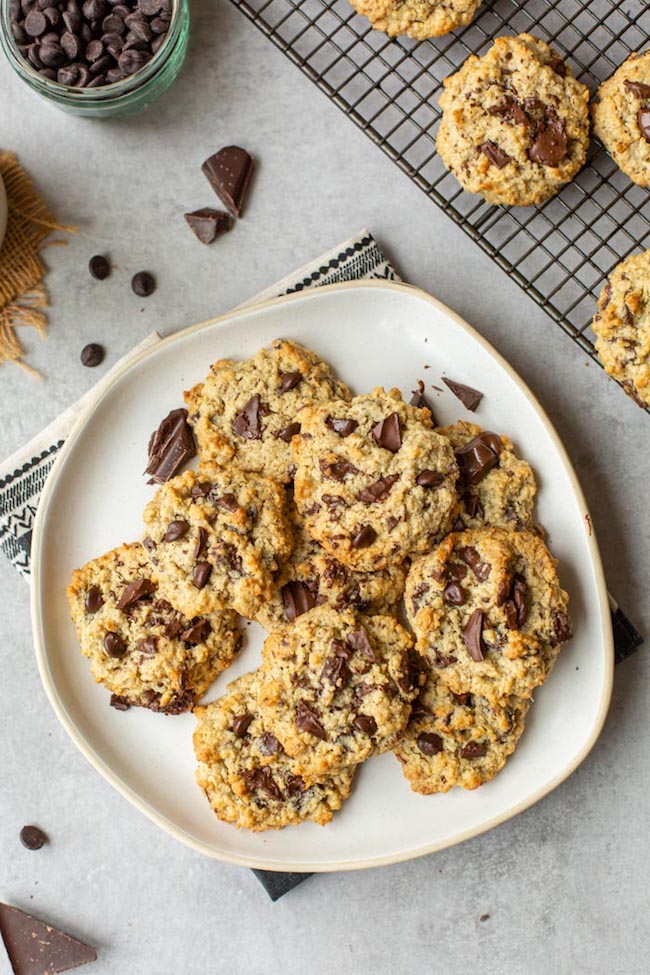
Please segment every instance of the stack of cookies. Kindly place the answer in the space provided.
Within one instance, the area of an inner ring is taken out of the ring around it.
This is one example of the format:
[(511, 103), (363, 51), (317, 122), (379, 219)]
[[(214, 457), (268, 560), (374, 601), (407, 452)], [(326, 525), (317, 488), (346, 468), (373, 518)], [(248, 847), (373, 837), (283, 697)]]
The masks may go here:
[(520, 737), (533, 692), (548, 676), (562, 644), (570, 635), (566, 595), (556, 578), (555, 563), (532, 524), (536, 486), (531, 467), (516, 455), (509, 439), (465, 422), (438, 428), (421, 389), (408, 404), (396, 388), (354, 396), (318, 355), (292, 342), (278, 340), (248, 360), (215, 362), (206, 380), (184, 395), (199, 454), (198, 469), (175, 475), (162, 484), (144, 511), (144, 537), (98, 558), (74, 573), (68, 595), (83, 654), (90, 658), (94, 677), (111, 691), (114, 707), (142, 706), (169, 714), (194, 709), (202, 694), (235, 657), (240, 644), (239, 615), (258, 622), (268, 631), (259, 669), (234, 681), (219, 700), (196, 709), (197, 780), (219, 819), (259, 831), (310, 820), (325, 824), (349, 794), (357, 767), (372, 756), (393, 749), (413, 790), (423, 793), (445, 792), (455, 785), (473, 789), (499, 772)]

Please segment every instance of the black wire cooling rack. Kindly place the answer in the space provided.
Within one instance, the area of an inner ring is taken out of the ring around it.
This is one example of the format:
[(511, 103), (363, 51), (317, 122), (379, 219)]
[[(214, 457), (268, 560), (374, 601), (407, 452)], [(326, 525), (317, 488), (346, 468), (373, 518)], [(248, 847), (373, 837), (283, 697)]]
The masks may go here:
[(348, 0), (231, 0), (234, 4), (355, 122), (379, 147), (534, 299), (588, 355), (597, 361), (590, 324), (604, 279), (618, 262), (634, 251), (650, 246), (650, 197), (647, 191), (629, 181), (597, 143), (593, 144), (586, 167), (558, 195), (539, 207), (507, 208), (493, 206), (464, 191), (444, 167), (434, 148), (440, 113), (437, 102), (444, 78), (458, 69), (470, 53), (483, 54), (496, 35), (529, 32), (551, 43), (570, 63), (576, 76), (593, 91), (634, 51), (644, 48), (650, 31), (650, 4), (639, 0), (501, 0), (486, 3), (471, 26), (444, 37), (418, 43), (407, 38), (392, 39), (371, 29), (366, 19), (355, 13)]

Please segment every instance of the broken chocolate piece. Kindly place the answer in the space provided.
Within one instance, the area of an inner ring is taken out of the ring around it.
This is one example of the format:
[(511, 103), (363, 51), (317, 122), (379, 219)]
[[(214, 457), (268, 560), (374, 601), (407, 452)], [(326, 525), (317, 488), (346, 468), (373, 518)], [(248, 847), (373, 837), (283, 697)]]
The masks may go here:
[(205, 641), (209, 635), (212, 629), (208, 620), (204, 619), (199, 619), (192, 622), (190, 626), (181, 632), (180, 639), (189, 645), (195, 646)]
[(473, 388), (444, 377), (441, 379), (450, 390), (460, 401), (468, 411), (474, 412), (483, 397), (483, 393)]
[(205, 244), (210, 244), (219, 236), (230, 230), (233, 224), (232, 216), (228, 212), (207, 208), (203, 208), (183, 215), (188, 225), (199, 241)]
[(230, 729), (237, 738), (244, 738), (253, 719), (253, 715), (249, 713), (246, 713), (234, 716)]
[(427, 469), (421, 472), (416, 478), (416, 485), (424, 487), (431, 487), (438, 486), (444, 482), (444, 475), (438, 472)]
[(492, 141), (487, 141), (478, 146), (479, 150), (486, 156), (490, 163), (502, 170), (513, 158), (500, 148), (497, 144)]
[(634, 95), (640, 99), (650, 99), (650, 85), (627, 79), (624, 82), (624, 87)]
[(645, 141), (650, 142), (650, 108), (641, 108), (637, 114), (637, 118), (638, 124)]
[(292, 622), (299, 616), (309, 611), (317, 605), (317, 601), (315, 596), (307, 584), (300, 581), (294, 580), (289, 582), (282, 587), (281, 593), (285, 617), (288, 622)]
[(460, 471), (461, 476), (467, 485), (477, 485), (498, 463), (502, 448), (501, 440), (496, 434), (486, 431), (480, 434), (463, 447), (458, 450), (455, 455)]
[(484, 618), (483, 610), (477, 609), (472, 614), (463, 630), (463, 639), (471, 658), (478, 663), (484, 659), (482, 633)]
[(393, 453), (398, 452), (402, 445), (400, 429), (400, 423), (398, 414), (395, 411), (383, 420), (378, 422), (371, 430), (371, 435), (378, 445)]
[(243, 771), (242, 774), (248, 788), (251, 792), (259, 790), (266, 792), (272, 798), (279, 801), (283, 798), (282, 794), (273, 777), (269, 767), (265, 766), (249, 770)]
[(348, 437), (358, 426), (358, 421), (352, 418), (336, 418), (329, 416), (325, 421), (325, 426), (338, 434), (342, 437)]
[(291, 372), (283, 373), (280, 376), (280, 381), (279, 392), (283, 394), (298, 386), (304, 378), (302, 373), (298, 371)]
[(15, 975), (53, 975), (71, 970), (96, 960), (97, 956), (95, 950), (69, 935), (18, 909), (0, 902), (0, 932)]
[(352, 464), (346, 461), (326, 461), (322, 459), (319, 462), (320, 469), (324, 477), (332, 479), (340, 482), (344, 481), (347, 475), (358, 473), (358, 469)]
[(439, 753), (443, 750), (443, 743), (440, 736), (432, 732), (424, 732), (417, 736), (416, 742), (419, 749), (425, 756), (433, 756)]
[(409, 404), (410, 405), (416, 408), (429, 410), (434, 426), (438, 424), (433, 410), (429, 402), (424, 395), (425, 383), (421, 380), (417, 380), (418, 389), (413, 391), (412, 392), (412, 397)]
[(539, 164), (551, 167), (557, 167), (567, 154), (568, 142), (564, 122), (552, 109), (545, 108), (544, 118), (536, 126), (534, 141), (527, 152), (530, 160)]
[(491, 567), (489, 563), (482, 561), (480, 554), (474, 547), (470, 546), (459, 547), (457, 554), (471, 569), (476, 577), (480, 582), (484, 582), (489, 578)]
[(185, 520), (179, 519), (181, 520), (175, 520), (170, 523), (165, 533), (162, 537), (162, 540), (166, 542), (174, 542), (185, 536), (189, 528), (189, 523)]
[(151, 475), (151, 480), (147, 483), (156, 483), (161, 484), (169, 480), (179, 469), (182, 465), (195, 456), (196, 452), (196, 447), (192, 430), (187, 421), (187, 409), (181, 408), (170, 412), (161, 422), (158, 428), (151, 436), (148, 447), (149, 461), (144, 473)]
[(252, 440), (261, 439), (260, 412), (264, 416), (264, 412), (261, 408), (261, 400), (259, 394), (255, 394), (247, 402), (235, 418), (232, 424), (232, 429), (236, 434), (244, 439)]
[(351, 540), (352, 547), (355, 549), (359, 549), (367, 547), (373, 544), (377, 538), (377, 533), (373, 527), (369, 525), (364, 525)]
[(229, 146), (223, 148), (206, 160), (202, 166), (202, 170), (216, 194), (233, 216), (240, 217), (254, 167), (253, 158), (243, 149), (236, 146)]
[(304, 731), (324, 741), (327, 740), (327, 734), (315, 713), (304, 700), (299, 700), (296, 706), (296, 724), (299, 730)]
[(528, 122), (528, 117), (525, 112), (521, 103), (514, 97), (507, 95), (501, 104), (488, 109), (488, 114), (495, 117), (499, 117), (507, 121), (517, 125), (526, 125)]
[(375, 720), (372, 716), (359, 714), (353, 719), (353, 726), (363, 733), (369, 736), (373, 736), (377, 730), (377, 725)]
[(299, 433), (301, 429), (301, 424), (298, 422), (292, 422), (285, 427), (276, 434), (277, 437), (288, 443), (290, 443), (293, 437)]
[(376, 657), (365, 628), (361, 627), (360, 629), (349, 633), (346, 638), (348, 644), (354, 649), (364, 654), (372, 663), (376, 662)]
[(392, 487), (399, 479), (399, 475), (389, 475), (380, 479), (359, 492), (357, 496), (359, 500), (366, 504), (385, 501), (389, 494)]
[(487, 753), (487, 744), (484, 742), (468, 742), (461, 750), (461, 757), (463, 758), (472, 759), (482, 757)]
[(141, 599), (148, 597), (155, 591), (156, 587), (154, 583), (148, 579), (141, 578), (133, 581), (126, 586), (122, 593), (117, 605), (118, 609), (123, 610), (129, 607)]
[(118, 659), (124, 656), (127, 651), (126, 644), (120, 635), (112, 631), (108, 631), (105, 636), (103, 643), (105, 649), (109, 656)]
[(466, 601), (466, 594), (460, 583), (453, 581), (448, 583), (443, 592), (443, 599), (451, 605), (459, 606), (464, 604)]
[(263, 755), (267, 757), (277, 753), (281, 750), (281, 746), (277, 738), (269, 732), (264, 732), (259, 737), (257, 741), (258, 751)]
[(212, 572), (212, 566), (210, 562), (204, 561), (197, 563), (192, 574), (192, 582), (195, 587), (200, 590), (204, 588), (208, 581)]
[(129, 701), (125, 698), (116, 694), (112, 694), (110, 700), (110, 706), (116, 710), (123, 712), (129, 710), (131, 706)]

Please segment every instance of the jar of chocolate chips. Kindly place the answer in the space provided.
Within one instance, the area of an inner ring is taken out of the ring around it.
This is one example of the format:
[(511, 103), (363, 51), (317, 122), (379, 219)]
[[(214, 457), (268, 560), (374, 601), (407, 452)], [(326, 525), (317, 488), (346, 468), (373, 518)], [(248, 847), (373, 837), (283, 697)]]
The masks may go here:
[(132, 113), (145, 107), (170, 86), (181, 69), (186, 54), (189, 32), (189, 0), (0, 0), (2, 47), (17, 75), (36, 92), (61, 109), (76, 115), (98, 118)]

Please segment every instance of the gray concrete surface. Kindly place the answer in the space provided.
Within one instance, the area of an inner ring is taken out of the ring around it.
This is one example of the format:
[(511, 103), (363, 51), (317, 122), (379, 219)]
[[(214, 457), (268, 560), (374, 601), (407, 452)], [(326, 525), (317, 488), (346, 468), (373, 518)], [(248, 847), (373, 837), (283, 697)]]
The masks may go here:
[[(94, 382), (98, 375), (80, 366), (77, 355), (86, 341), (101, 340), (109, 350), (107, 366), (156, 326), (165, 332), (226, 310), (366, 224), (406, 277), (457, 309), (508, 357), (545, 404), (567, 445), (587, 493), (604, 558), (609, 585), (639, 627), (649, 634), (648, 418), (593, 366), (525, 295), (234, 9), (224, 0), (195, 0), (193, 40), (186, 69), (174, 88), (150, 112), (131, 120), (97, 123), (66, 117), (34, 98), (0, 62), (0, 129), (3, 146), (15, 150), (61, 218), (81, 228), (67, 248), (50, 252), (51, 329), (45, 344), (26, 334), (31, 361), (45, 376), (38, 384), (10, 365), (0, 371), (0, 457), (9, 454)], [(0, 561), (2, 694), (0, 700), (0, 897), (58, 921), (99, 947), (96, 975), (173, 975), (297, 973), (481, 972), (485, 975), (605, 973), (619, 975), (648, 971), (650, 726), (646, 710), (650, 677), (647, 649), (617, 668), (613, 705), (603, 736), (583, 766), (557, 791), (529, 811), (485, 836), (421, 861), (365, 873), (314, 877), (274, 906), (250, 872), (204, 859), (172, 841), (136, 812), (89, 767), (59, 726), (41, 688), (32, 654), (27, 587), (7, 563)], [(261, 160), (246, 217), (215, 248), (203, 248), (190, 236), (179, 214), (213, 201), (198, 165), (210, 152), (229, 141), (245, 145)], [(110, 287), (93, 287), (85, 263), (96, 251), (109, 253), (119, 268)], [(160, 285), (153, 299), (138, 301), (128, 289), (129, 274), (144, 267), (155, 272)], [(25, 822), (41, 823), (53, 840), (37, 854), (22, 849), (17, 834)]]

